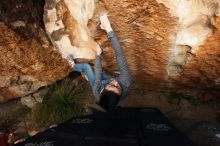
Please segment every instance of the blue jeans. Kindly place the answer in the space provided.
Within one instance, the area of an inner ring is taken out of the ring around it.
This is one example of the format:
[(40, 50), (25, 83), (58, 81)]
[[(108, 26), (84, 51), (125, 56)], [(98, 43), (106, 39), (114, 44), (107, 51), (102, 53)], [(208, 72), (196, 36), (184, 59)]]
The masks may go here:
[[(87, 63), (78, 63), (80, 64), (75, 64), (73, 70), (74, 71), (78, 72), (82, 72), (85, 73), (89, 81), (90, 86), (93, 87), (95, 83), (95, 77), (94, 72), (91, 66)], [(110, 79), (110, 78), (104, 71), (102, 74), (102, 80), (106, 80)]]

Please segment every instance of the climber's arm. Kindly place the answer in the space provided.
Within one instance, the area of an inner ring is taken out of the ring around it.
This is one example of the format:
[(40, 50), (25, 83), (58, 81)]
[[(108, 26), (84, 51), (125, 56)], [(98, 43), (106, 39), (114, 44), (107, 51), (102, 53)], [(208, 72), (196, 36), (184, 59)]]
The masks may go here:
[(119, 81), (124, 85), (127, 87), (129, 87), (131, 83), (131, 78), (128, 67), (125, 56), (124, 55), (123, 51), (114, 32), (112, 31), (111, 30), (108, 34), (108, 38), (109, 38), (114, 48), (114, 50), (116, 57), (119, 68), (120, 73), (119, 77)]
[(119, 78), (119, 80), (124, 86), (129, 87), (131, 83), (131, 75), (130, 75), (127, 63), (122, 49), (116, 36), (114, 32), (111, 27), (111, 25), (107, 17), (107, 15), (104, 15), (100, 18), (101, 22), (101, 28), (105, 30), (106, 31), (111, 42), (114, 48), (114, 50), (116, 57), (119, 68), (120, 73)]

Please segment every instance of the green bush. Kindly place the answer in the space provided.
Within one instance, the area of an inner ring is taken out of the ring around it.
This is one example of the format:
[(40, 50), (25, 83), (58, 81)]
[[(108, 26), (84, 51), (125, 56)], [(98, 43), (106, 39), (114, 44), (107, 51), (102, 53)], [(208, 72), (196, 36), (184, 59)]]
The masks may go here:
[(74, 80), (69, 79), (65, 79), (65, 80), (59, 82), (52, 86), (49, 90), (47, 94), (43, 99), (43, 102), (38, 104), (34, 107), (32, 111), (33, 113), (33, 119), (37, 126), (48, 126), (54, 124), (60, 123), (72, 117), (82, 115), (84, 111), (83, 108), (83, 102), (84, 98), (83, 93), (83, 84), (82, 80), (78, 79)]

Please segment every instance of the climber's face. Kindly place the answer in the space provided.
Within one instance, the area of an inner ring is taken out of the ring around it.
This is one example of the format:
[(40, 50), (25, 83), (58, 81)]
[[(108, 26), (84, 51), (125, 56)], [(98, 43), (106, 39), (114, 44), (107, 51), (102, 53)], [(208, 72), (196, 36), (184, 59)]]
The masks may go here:
[(119, 95), (121, 95), (121, 88), (117, 80), (112, 80), (105, 88), (106, 90), (111, 91)]

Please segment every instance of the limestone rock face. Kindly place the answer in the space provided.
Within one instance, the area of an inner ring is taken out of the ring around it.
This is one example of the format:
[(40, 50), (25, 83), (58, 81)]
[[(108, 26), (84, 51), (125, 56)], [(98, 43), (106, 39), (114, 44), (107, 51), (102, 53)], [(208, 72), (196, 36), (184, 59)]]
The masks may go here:
[[(99, 24), (99, 16), (107, 12), (113, 28), (116, 33), (124, 51), (132, 76), (134, 88), (147, 89), (154, 90), (190, 92), (192, 90), (201, 90), (206, 89), (213, 90), (213, 97), (220, 88), (220, 4), (219, 0), (141, 0), (134, 1), (116, 0), (42, 0), (35, 1), (31, 0), (18, 1), (8, 0), (2, 0), (0, 8), (0, 56), (1, 60), (0, 65), (0, 102), (19, 97), (30, 97), (36, 95), (38, 89), (53, 83), (67, 76), (71, 70), (67, 62), (63, 58), (68, 54), (73, 54), (74, 58), (95, 59), (95, 54), (97, 49), (103, 48), (103, 65), (105, 70), (112, 74), (117, 73), (118, 70), (112, 46), (108, 40), (105, 32), (100, 29)], [(16, 9), (11, 9), (12, 4)], [(210, 95), (205, 93), (201, 95)]]
[[(186, 55), (190, 53), (196, 55), (198, 47), (211, 35), (212, 35), (215, 23), (216, 22), (215, 17), (219, 15), (219, 7), (220, 1), (216, 0), (194, 0), (190, 1), (184, 0), (176, 0), (172, 1), (168, 0), (158, 0), (159, 3), (162, 3), (168, 7), (171, 14), (172, 15), (178, 17), (179, 22), (179, 26), (178, 29), (176, 33), (176, 37), (172, 40), (174, 44), (173, 45), (170, 51), (171, 57), (170, 55), (170, 60), (167, 68), (168, 74), (171, 76), (176, 76), (183, 71), (181, 68), (183, 68), (190, 55)], [(175, 60), (182, 58), (183, 54), (185, 54), (185, 57), (183, 57), (185, 61), (183, 62), (179, 62)], [(183, 49), (184, 46), (190, 48), (188, 49)], [(181, 55), (178, 53), (182, 52)], [(181, 67), (176, 67), (176, 66), (180, 66)]]
[(36, 91), (41, 87), (49, 85), (58, 80), (63, 78), (67, 75), (69, 71), (69, 67), (67, 63), (61, 59), (58, 53), (53, 50), (48, 48), (44, 48), (35, 40), (28, 40), (26, 41), (21, 38), (14, 32), (2, 23), (0, 23), (0, 31), (1, 29), (0, 38), (1, 38), (0, 45), (0, 56), (1, 60), (0, 65), (0, 102), (3, 102), (9, 99), (25, 96)]
[[(97, 2), (96, 14), (102, 6), (108, 10), (109, 17), (116, 32), (126, 55), (127, 60), (133, 76), (133, 79), (137, 86), (141, 88), (157, 90), (170, 89), (177, 90), (181, 88), (186, 88), (195, 90), (207, 88), (207, 87), (220, 89), (219, 82), (220, 64), (219, 59), (220, 51), (219, 47), (220, 43), (219, 39), (220, 27), (219, 19), (220, 2), (217, 0), (156, 0), (158, 1), (151, 0), (127, 1), (119, 0), (105, 1), (106, 0)], [(115, 62), (110, 64), (113, 55), (111, 47), (103, 33), (103, 32), (98, 31), (94, 36), (106, 50), (103, 55), (107, 69), (116, 70)]]
[[(35, 92), (42, 87), (46, 86), (53, 83), (58, 80), (62, 79), (67, 76), (70, 71), (68, 63), (62, 59), (60, 55), (54, 48), (50, 43), (45, 32), (44, 31), (42, 25), (42, 20), (37, 16), (41, 14), (43, 18), (43, 13), (39, 10), (43, 9), (44, 4), (39, 1), (16, 1), (4, 0), (0, 2), (0, 14), (1, 12), (0, 21), (0, 65), (0, 103), (5, 102), (11, 99), (27, 96)], [(13, 9), (11, 8), (13, 5)]]
[(89, 36), (89, 32), (87, 26), (88, 20), (92, 18), (95, 7), (95, 0), (46, 0), (44, 14), (44, 18), (45, 28), (50, 38), (53, 43), (58, 49), (62, 56), (62, 57), (66, 57), (68, 54), (72, 54), (74, 58), (80, 58), (95, 59), (96, 49), (100, 49), (99, 45)]

